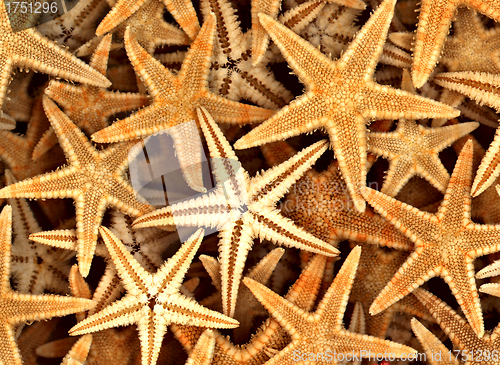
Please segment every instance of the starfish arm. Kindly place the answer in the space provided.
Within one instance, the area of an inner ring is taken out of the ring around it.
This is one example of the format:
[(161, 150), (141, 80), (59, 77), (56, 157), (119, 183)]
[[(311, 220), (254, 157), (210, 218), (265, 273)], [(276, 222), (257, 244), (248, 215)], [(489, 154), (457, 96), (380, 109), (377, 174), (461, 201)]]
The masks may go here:
[(77, 238), (77, 256), (80, 272), (84, 278), (89, 273), (97, 242), (98, 234), (98, 230), (107, 205), (107, 201), (100, 188), (91, 188), (82, 192), (79, 196), (75, 197), (76, 228)]
[(44, 109), (50, 121), (59, 140), (60, 145), (64, 151), (70, 165), (80, 168), (82, 164), (87, 163), (98, 158), (98, 153), (85, 136), (69, 119), (59, 108), (55, 103), (46, 96), (43, 96), (43, 103)]
[(432, 185), (437, 189), (443, 193), (446, 191), (446, 188), (450, 178), (450, 176), (448, 172), (437, 155), (433, 155), (424, 154), (417, 157), (419, 174), (427, 180)]
[(377, 297), (370, 306), (369, 311), (371, 315), (375, 315), (381, 312), (407, 295), (413, 292), (416, 287), (420, 286), (433, 277), (437, 276), (441, 271), (441, 267), (440, 258), (433, 257), (428, 251), (424, 251), (420, 254), (413, 252), (407, 260), (394, 276), (389, 283), (385, 286)]
[(296, 225), (289, 219), (282, 216), (278, 210), (267, 208), (269, 207), (261, 207), (260, 209), (252, 213), (255, 228), (254, 230), (261, 240), (265, 239), (277, 244), (282, 244), (289, 247), (294, 247), (303, 250), (328, 256), (337, 256), (339, 252), (335, 247), (315, 237)]
[(32, 28), (15, 33), (15, 39), (12, 43), (15, 63), (21, 66), (25, 65), (44, 72), (54, 76), (66, 78), (70, 80), (100, 87), (107, 87), (111, 85), (110, 81), (106, 77), (77, 58), (68, 51), (63, 49), (59, 46), (43, 37), (39, 32)]
[[(259, 19), (261, 24), (269, 34), (273, 41), (278, 47), (290, 66), (295, 70), (301, 81), (311, 89), (316, 84), (323, 83), (325, 78), (331, 76), (332, 65), (332, 61), (324, 55), (316, 48), (294, 32), (267, 15), (263, 14), (259, 14)], [(311, 73), (307, 71), (311, 69), (319, 70), (323, 71), (319, 73)]]
[(108, 206), (112, 206), (123, 213), (133, 217), (151, 212), (153, 209), (141, 196), (137, 194), (132, 187), (121, 179), (117, 179), (117, 181), (110, 180), (111, 189), (106, 195), (106, 201)]
[(293, 336), (299, 334), (301, 330), (307, 326), (312, 324), (313, 320), (311, 315), (288, 300), (282, 297), (265, 286), (251, 279), (246, 277), (243, 282), (260, 302), (279, 323), (283, 327)]
[(416, 173), (413, 161), (405, 156), (400, 157), (402, 158), (396, 158), (390, 161), (389, 167), (382, 187), (381, 192), (388, 195), (392, 197), (396, 196), (401, 189), (408, 181)]
[(401, 134), (393, 132), (389, 133), (379, 132), (370, 132), (367, 136), (367, 147), (368, 151), (377, 155), (377, 156), (381, 156), (387, 159), (393, 159), (404, 152), (407, 148), (407, 143), (401, 138)]
[(200, 30), (200, 27), (197, 15), (191, 0), (163, 0), (167, 9), (172, 15), (179, 24), (184, 31), (191, 39), (195, 39)]
[(199, 104), (204, 107), (210, 112), (214, 119), (221, 123), (240, 124), (254, 123), (263, 121), (271, 117), (275, 114), (275, 111), (226, 99), (218, 95), (211, 93), (207, 93), (199, 98)]
[(186, 363), (186, 365), (209, 365), (213, 359), (215, 346), (215, 337), (213, 331), (206, 329), (203, 333), (197, 342)]
[(179, 290), (185, 275), (191, 264), (204, 236), (204, 229), (198, 229), (181, 247), (156, 273), (153, 280), (158, 288), (159, 295), (168, 295)]
[(148, 1), (146, 0), (119, 0), (113, 7), (100, 23), (95, 32), (97, 36), (101, 36), (107, 33), (120, 24), (128, 18), (133, 14), (142, 6)]
[(496, 130), (494, 138), (482, 160), (475, 177), (472, 188), (472, 196), (475, 197), (479, 195), (492, 185), (500, 174), (500, 128)]
[(455, 298), (460, 305), (463, 312), (474, 331), (481, 337), (484, 335), (484, 324), (481, 306), (474, 276), (473, 263), (473, 259), (464, 256), (454, 255), (450, 254), (450, 259), (453, 263), (446, 266), (441, 274), (446, 280)]
[(439, 59), (440, 54), (454, 14), (457, 4), (453, 1), (441, 1), (435, 2), (431, 0), (423, 0), (421, 6), (419, 20), (416, 35), (414, 56), (414, 60), (412, 68), (412, 77), (415, 87), (420, 88), (424, 85)]
[(11, 252), (12, 230), (12, 208), (10, 205), (6, 205), (2, 210), (0, 214), (0, 252), (2, 253), (0, 256), (0, 294), (6, 293), (10, 291), (10, 284), (9, 280), (11, 263)]
[(464, 233), (464, 247), (468, 247), (469, 251), (467, 255), (469, 257), (474, 258), (500, 251), (500, 227), (497, 225), (469, 224)]
[(315, 130), (322, 127), (322, 123), (327, 116), (328, 107), (324, 99), (315, 95), (310, 91), (281, 109), (262, 124), (258, 126), (237, 141), (233, 146), (237, 149), (245, 149), (288, 138), (304, 133)]
[(89, 334), (82, 337), (72, 346), (70, 350), (67, 354), (62, 360), (61, 365), (77, 365), (84, 364), (90, 351), (90, 349), (92, 342), (92, 335)]
[(106, 76), (108, 64), (109, 53), (111, 48), (112, 38), (112, 34), (108, 34), (104, 36), (98, 45), (91, 58), (89, 65), (97, 71)]
[(434, 235), (440, 235), (436, 217), (431, 214), (419, 210), (386, 195), (382, 193), (366, 187), (362, 192), (363, 196), (370, 205), (383, 217), (394, 225), (409, 238), (413, 242), (418, 243), (426, 240)]
[(0, 107), (2, 107), (4, 103), (7, 93), (7, 89), (10, 82), (11, 74), (13, 70), (13, 61), (4, 55), (0, 56), (0, 57), (0, 81), (1, 79), (0, 88)]
[(453, 309), (434, 295), (427, 291), (421, 288), (419, 288), (414, 291), (414, 295), (422, 302), (453, 342), (459, 345), (460, 348), (470, 348), (474, 340), (477, 340), (477, 335), (464, 319), (457, 314)]
[(438, 152), (449, 146), (454, 142), (479, 127), (479, 123), (475, 122), (469, 122), (467, 123), (463, 123), (437, 128), (427, 129), (423, 137), (426, 144), (428, 148)]
[(352, 333), (344, 330), (340, 332), (345, 341), (348, 341), (350, 345), (349, 350), (345, 353), (353, 353), (359, 356), (367, 352), (368, 348), (373, 357), (374, 353), (380, 355), (389, 354), (397, 358), (403, 357), (408, 358), (410, 354), (417, 355), (417, 350), (410, 347), (392, 341), (381, 339), (376, 337), (363, 335), (364, 334)]
[[(319, 304), (315, 314), (321, 318), (320, 321), (330, 328), (332, 330), (337, 331), (342, 329), (344, 313), (345, 311), (358, 266), (361, 253), (361, 246), (356, 246), (349, 254), (326, 293), (323, 299)], [(364, 347), (365, 350), (371, 347)]]
[[(149, 106), (138, 111), (131, 116), (122, 120), (118, 120), (108, 127), (94, 133), (91, 137), (94, 142), (101, 143), (110, 143), (122, 141), (133, 140), (151, 135), (158, 132), (169, 128), (176, 124), (178, 120), (178, 114), (175, 106), (165, 107)], [(153, 125), (150, 121), (154, 121)]]
[(479, 290), (481, 293), (485, 293), (493, 296), (500, 297), (500, 284), (496, 283), (486, 283), (488, 284), (483, 284), (479, 289)]
[(281, 164), (265, 171), (258, 177), (253, 178), (251, 182), (250, 194), (252, 197), (252, 203), (258, 201), (262, 203), (266, 202), (266, 205), (273, 204), (283, 197), (284, 195), (297, 180), (303, 176), (326, 150), (328, 146), (328, 142), (324, 140), (316, 143), (294, 155), (294, 156)]
[(436, 118), (446, 118), (450, 119), (459, 116), (459, 111), (445, 104), (401, 90), (399, 90), (386, 86), (373, 84), (363, 89), (363, 97), (365, 101), (365, 107), (363, 111), (363, 117), (371, 119), (396, 119), (400, 118), (413, 119)]
[(338, 62), (338, 66), (346, 72), (355, 75), (359, 75), (366, 80), (371, 78), (374, 72), (377, 63), (382, 53), (388, 30), (393, 16), (396, 0), (385, 0), (379, 6), (344, 53)]
[(167, 331), (167, 324), (164, 318), (153, 311), (149, 310), (137, 321), (137, 329), (141, 345), (141, 361), (142, 365), (149, 365), (156, 364), (158, 359), (163, 339)]
[(433, 355), (438, 353), (441, 354), (447, 354), (449, 350), (444, 344), (416, 319), (412, 317), (411, 324), (412, 329), (422, 346), (427, 355), (431, 365), (459, 365), (459, 361), (451, 357), (445, 356), (443, 360), (439, 361), (433, 361)]
[(214, 38), (216, 27), (215, 16), (212, 14), (208, 16), (186, 55), (183, 63), (181, 69), (178, 74), (179, 83), (189, 82), (191, 91), (195, 94), (207, 86), (207, 80), (211, 58), (212, 58)]
[(139, 296), (142, 294), (147, 293), (153, 284), (154, 286), (152, 277), (134, 258), (117, 237), (106, 227), (100, 227), (99, 231), (110, 254), (117, 271), (128, 294), (129, 295)]
[(35, 177), (31, 179), (24, 180), (12, 185), (10, 185), (0, 190), (0, 198), (19, 197), (19, 198), (38, 199), (69, 198), (73, 198), (79, 195), (83, 179), (81, 175), (75, 167), (67, 167), (60, 170)]
[(251, 13), (252, 35), (252, 44), (251, 48), (252, 60), (252, 65), (255, 66), (261, 61), (266, 51), (269, 44), (269, 35), (259, 21), (259, 14), (264, 14), (275, 20), (281, 6), (281, 0), (274, 0), (270, 1), (260, 0), (251, 0)]
[(500, 86), (500, 76), (482, 72), (473, 72), (466, 71), (462, 72), (447, 72), (438, 74), (434, 77), (433, 81), (442, 86), (450, 90), (458, 92), (463, 94), (474, 100), (481, 105), (485, 104), (499, 111), (500, 109), (500, 96), (497, 91)]
[(15, 336), (12, 326), (8, 324), (2, 324), (0, 327), (0, 354), (2, 357), (2, 361), (6, 364), (19, 365), (23, 364), (20, 353), (19, 349), (16, 343)]
[(182, 123), (169, 129), (168, 132), (172, 138), (175, 151), (183, 176), (189, 187), (198, 192), (205, 192), (207, 191), (203, 184), (202, 172), (203, 154), (203, 148), (198, 128), (195, 122)]
[(29, 239), (35, 242), (51, 246), (68, 250), (77, 251), (77, 242), (76, 231), (73, 229), (70, 230), (56, 230), (36, 233), (30, 234)]
[(69, 334), (72, 336), (87, 334), (92, 333), (119, 326), (126, 326), (137, 323), (141, 318), (145, 316), (147, 310), (143, 303), (138, 302), (136, 298), (127, 294), (125, 297), (104, 308), (100, 311), (88, 317), (74, 326), (69, 330)]

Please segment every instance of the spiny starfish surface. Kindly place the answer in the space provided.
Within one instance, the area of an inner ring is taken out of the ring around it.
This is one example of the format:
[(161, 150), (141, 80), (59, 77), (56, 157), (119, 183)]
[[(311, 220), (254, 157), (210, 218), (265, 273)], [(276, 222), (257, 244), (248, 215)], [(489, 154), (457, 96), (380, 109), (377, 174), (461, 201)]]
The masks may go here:
[(9, 281), (10, 269), (11, 238), (12, 232), (11, 227), (12, 219), (10, 206), (5, 206), (0, 214), (0, 291), (0, 356), (1, 360), (4, 364), (15, 365), (22, 365), (22, 361), (16, 343), (14, 335), (14, 330), (16, 325), (28, 321), (38, 321), (57, 316), (63, 316), (69, 314), (87, 310), (93, 306), (93, 302), (87, 299), (50, 295), (36, 295), (22, 294), (12, 291)]
[(326, 149), (326, 141), (321, 141), (302, 151), (284, 163), (250, 179), (247, 172), (236, 164), (238, 160), (233, 150), (207, 111), (199, 107), (198, 116), (213, 160), (216, 164), (216, 177), (219, 183), (218, 189), (213, 193), (157, 210), (135, 221), (134, 226), (138, 228), (162, 225), (173, 227), (178, 226), (205, 226), (218, 227), (220, 234), (219, 248), (221, 265), (223, 312), (230, 316), (234, 315), (241, 278), (246, 258), (252, 247), (254, 238), (267, 239), (275, 243), (332, 256), (337, 254), (338, 250), (301, 229), (290, 220), (282, 216), (274, 206), (288, 189), (315, 161)]
[(365, 185), (366, 175), (366, 122), (375, 119), (393, 119), (400, 118), (419, 119), (429, 117), (442, 117), (449, 118), (459, 115), (458, 111), (438, 102), (375, 83), (373, 75), (377, 61), (381, 55), (383, 46), (392, 17), (395, 0), (385, 0), (374, 13), (339, 60), (334, 62), (290, 30), (265, 15), (260, 15), (260, 21), (298, 76), (307, 87), (307, 92), (279, 111), (272, 117), (236, 142), (235, 147), (239, 149), (252, 147), (322, 128), (329, 134), (331, 146), (334, 150), (342, 174), (353, 199), (356, 209), (363, 212), (366, 204), (358, 189)]
[(184, 276), (190, 265), (203, 238), (204, 231), (200, 229), (153, 275), (142, 268), (117, 238), (106, 227), (101, 227), (100, 232), (109, 251), (127, 292), (123, 298), (93, 315), (80, 322), (70, 330), (70, 335), (76, 335), (90, 333), (118, 326), (125, 326), (136, 323), (141, 343), (142, 365), (155, 365), (158, 357), (162, 340), (169, 324), (174, 323), (185, 324), (189, 323), (197, 326), (219, 328), (233, 328), (237, 326), (238, 322), (217, 312), (206, 309), (194, 301), (182, 295), (179, 291)]
[(472, 168), (472, 142), (468, 141), (462, 150), (456, 164), (443, 201), (436, 215), (420, 211), (372, 189), (365, 188), (363, 193), (370, 205), (409, 237), (415, 244), (415, 250), (371, 305), (369, 313), (376, 315), (411, 292), (434, 276), (439, 276), (446, 281), (475, 332), (481, 337), (485, 334), (481, 307), (474, 278), (473, 260), (477, 257), (500, 250), (500, 227), (493, 225), (483, 225), (472, 223), (470, 216), (471, 195), (470, 191)]
[[(277, 364), (284, 365), (297, 363), (297, 353), (303, 362), (308, 360), (317, 364), (336, 364), (345, 357), (340, 355), (349, 354), (353, 356), (352, 361), (359, 359), (369, 350), (373, 354), (392, 353), (395, 357), (408, 356), (417, 352), (414, 349), (397, 343), (365, 335), (353, 333), (344, 329), (342, 323), (344, 313), (362, 249), (358, 246), (352, 250), (315, 312), (306, 312), (267, 288), (246, 277), (243, 281), (256, 296), (283, 327), (291, 334), (292, 342), (284, 349), (270, 359), (266, 364), (270, 365)], [(332, 360), (326, 356), (328, 349), (332, 353)]]
[(76, 202), (77, 237), (79, 269), (84, 277), (88, 275), (97, 240), (97, 231), (100, 225), (102, 217), (107, 206), (112, 206), (127, 214), (136, 216), (148, 212), (152, 209), (149, 205), (137, 200), (136, 195), (132, 188), (122, 177), (131, 148), (135, 145), (134, 141), (122, 143), (108, 148), (100, 153), (91, 144), (85, 136), (49, 98), (44, 96), (44, 107), (68, 160), (69, 165), (63, 169), (14, 184), (0, 190), (0, 197), (21, 197), (34, 199), (71, 198)]
[(211, 112), (217, 121), (238, 124), (261, 121), (272, 115), (273, 111), (228, 100), (209, 91), (207, 84), (208, 70), (212, 53), (215, 29), (215, 16), (210, 16), (204, 24), (197, 37), (192, 44), (179, 73), (175, 75), (149, 54), (138, 44), (130, 29), (125, 32), (125, 48), (135, 70), (147, 87), (153, 99), (152, 104), (127, 118), (116, 122), (112, 125), (92, 135), (94, 142), (105, 143), (129, 140), (148, 136), (161, 131), (165, 131), (171, 135), (179, 162), (184, 175), (189, 186), (198, 191), (205, 191), (202, 181), (201, 170), (201, 146), (199, 142), (198, 129), (188, 122), (197, 120), (196, 111), (196, 106), (204, 106)]

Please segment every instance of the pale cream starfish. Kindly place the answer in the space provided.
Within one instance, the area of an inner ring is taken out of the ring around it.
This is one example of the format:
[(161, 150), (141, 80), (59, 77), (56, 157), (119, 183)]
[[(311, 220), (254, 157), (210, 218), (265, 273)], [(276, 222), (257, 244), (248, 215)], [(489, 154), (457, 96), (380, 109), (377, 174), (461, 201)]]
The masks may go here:
[(434, 276), (442, 277), (450, 288), (475, 332), (482, 338), (484, 331), (483, 317), (474, 278), (473, 261), (476, 257), (500, 251), (500, 227), (493, 225), (483, 225), (472, 223), (470, 216), (471, 201), (470, 190), (472, 170), (472, 142), (468, 141), (462, 150), (456, 164), (443, 201), (436, 215), (420, 211), (372, 189), (365, 188), (363, 194), (376, 211), (392, 223), (415, 243), (415, 250), (371, 305), (370, 312), (374, 316), (413, 291)]
[(284, 349), (271, 358), (266, 364), (271, 365), (276, 364), (285, 365), (309, 361), (318, 364), (336, 364), (340, 361), (345, 360), (355, 361), (367, 356), (369, 350), (374, 357), (389, 353), (397, 358), (410, 356), (416, 353), (415, 349), (394, 342), (360, 334), (353, 333), (343, 328), (342, 321), (348, 298), (355, 275), (361, 251), (359, 246), (352, 250), (334, 280), (315, 312), (306, 312), (262, 285), (248, 278), (242, 280), (277, 321), (291, 334), (292, 342)]
[(167, 326), (172, 323), (189, 324), (203, 327), (222, 328), (233, 328), (237, 326), (238, 322), (217, 312), (209, 310), (179, 292), (181, 282), (193, 259), (203, 239), (204, 231), (200, 228), (153, 276), (144, 270), (137, 262), (118, 239), (106, 227), (101, 227), (100, 232), (109, 251), (118, 272), (128, 293), (118, 301), (78, 323), (70, 331), (71, 335), (85, 334), (119, 326), (125, 326), (136, 323), (141, 343), (142, 365), (151, 365), (156, 364), (162, 340), (167, 330)]
[(78, 298), (50, 295), (36, 295), (22, 294), (12, 291), (9, 284), (10, 268), (11, 237), (12, 233), (11, 227), (12, 219), (10, 206), (5, 206), (0, 214), (0, 251), (1, 253), (0, 264), (0, 359), (4, 364), (15, 365), (22, 365), (22, 361), (16, 343), (14, 335), (14, 329), (17, 324), (29, 321), (38, 321), (56, 316), (63, 316), (69, 314), (87, 310), (92, 307), (94, 303), (90, 300)]
[(107, 206), (113, 206), (126, 214), (137, 216), (146, 213), (152, 209), (148, 204), (138, 201), (132, 188), (122, 176), (127, 164), (130, 150), (136, 144), (132, 141), (119, 144), (100, 152), (95, 149), (84, 135), (48, 97), (44, 95), (44, 107), (68, 160), (68, 165), (63, 169), (14, 184), (0, 190), (0, 197), (18, 197), (42, 199), (50, 199), (70, 197), (76, 201), (76, 209), (78, 257), (80, 271), (84, 277), (88, 276), (97, 240), (97, 230)]
[(242, 273), (247, 256), (252, 247), (254, 238), (267, 239), (275, 243), (332, 256), (338, 253), (337, 249), (311, 235), (295, 225), (291, 220), (284, 218), (274, 206), (288, 189), (316, 160), (327, 149), (325, 141), (320, 141), (302, 151), (284, 163), (269, 170), (253, 178), (239, 165), (237, 157), (208, 112), (203, 108), (198, 108), (198, 115), (210, 152), (211, 157), (215, 164), (215, 175), (218, 182), (217, 190), (213, 193), (157, 210), (133, 222), (136, 228), (164, 225), (173, 228), (177, 225), (182, 226), (203, 226), (216, 227), (220, 232), (220, 241), (219, 245), (221, 265), (223, 312), (232, 317), (235, 310)]
[(322, 128), (328, 132), (331, 146), (334, 150), (339, 166), (356, 208), (363, 212), (366, 204), (358, 189), (365, 185), (366, 175), (366, 122), (375, 119), (393, 119), (400, 118), (419, 119), (429, 117), (454, 117), (458, 115), (458, 111), (437, 102), (399, 90), (377, 84), (372, 79), (376, 63), (382, 52), (383, 46), (392, 17), (395, 0), (385, 0), (374, 13), (339, 60), (334, 62), (290, 30), (265, 15), (260, 16), (261, 22), (301, 80), (307, 87), (307, 92), (279, 111), (272, 117), (236, 142), (235, 149), (247, 148), (282, 139)]

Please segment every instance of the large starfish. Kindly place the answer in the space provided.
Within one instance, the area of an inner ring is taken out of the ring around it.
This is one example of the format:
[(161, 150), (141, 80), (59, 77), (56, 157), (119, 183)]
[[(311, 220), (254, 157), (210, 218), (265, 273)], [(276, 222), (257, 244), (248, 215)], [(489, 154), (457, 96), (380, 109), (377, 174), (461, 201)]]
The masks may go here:
[[(133, 222), (135, 228), (163, 225), (172, 227), (178, 226), (201, 226), (218, 227), (220, 240), (219, 246), (222, 276), (222, 289), (223, 311), (226, 315), (234, 316), (239, 287), (246, 258), (252, 246), (254, 238), (268, 239), (274, 243), (280, 244), (330, 256), (336, 255), (338, 250), (301, 229), (290, 220), (282, 216), (274, 207), (276, 203), (288, 189), (316, 160), (327, 149), (325, 141), (318, 142), (299, 153), (284, 163), (250, 179), (246, 171), (233, 163), (239, 162), (233, 150), (207, 111), (199, 107), (198, 115), (210, 152), (211, 157), (215, 164), (216, 177), (219, 186), (215, 192), (198, 198), (182, 202), (155, 211)], [(243, 212), (238, 209), (244, 208)]]
[[(414, 60), (412, 68), (412, 78), (415, 86), (418, 88), (423, 87), (439, 59), (442, 48), (457, 7), (461, 6), (465, 6), (473, 8), (495, 20), (500, 22), (500, 3), (495, 0), (422, 0), (416, 36), (414, 55)], [(471, 41), (468, 37), (464, 44), (470, 44)]]
[(434, 336), (422, 325), (415, 319), (412, 320), (412, 328), (422, 344), (426, 352), (432, 349), (437, 349), (434, 355), (428, 358), (434, 360), (436, 355), (441, 351), (440, 355), (443, 362), (435, 360), (434, 364), (444, 364), (457, 365), (461, 363), (468, 365), (491, 365), (498, 364), (499, 360), (500, 332), (500, 325), (497, 325), (495, 329), (491, 332), (486, 333), (481, 339), (471, 327), (471, 326), (450, 307), (436, 296), (423, 289), (419, 288), (414, 293), (417, 298), (424, 304), (447, 335), (448, 335), (454, 346), (454, 351), (449, 350)]
[(470, 191), (472, 168), (472, 142), (468, 141), (462, 150), (456, 164), (443, 201), (436, 215), (420, 211), (374, 190), (366, 188), (363, 193), (368, 202), (381, 214), (409, 237), (415, 244), (415, 250), (371, 305), (370, 312), (373, 316), (410, 293), (416, 288), (434, 276), (439, 276), (446, 281), (475, 332), (481, 337), (485, 333), (481, 309), (474, 277), (473, 260), (477, 257), (500, 250), (500, 227), (493, 225), (482, 225), (473, 223), (470, 218), (471, 195)]
[(70, 164), (63, 169), (14, 184), (0, 190), (0, 197), (19, 197), (40, 199), (63, 198), (69, 197), (74, 199), (76, 203), (76, 209), (78, 257), (80, 271), (85, 278), (89, 272), (97, 240), (97, 231), (106, 207), (112, 206), (125, 213), (134, 216), (146, 213), (151, 210), (150, 206), (136, 199), (136, 195), (131, 186), (127, 184), (121, 175), (126, 167), (130, 150), (136, 143), (128, 142), (111, 147), (100, 153), (93, 147), (85, 136), (49, 98), (44, 96), (44, 107)]
[(93, 302), (87, 299), (50, 295), (36, 295), (22, 294), (12, 291), (9, 284), (10, 268), (11, 237), (12, 233), (11, 227), (12, 219), (10, 206), (5, 206), (0, 214), (0, 281), (0, 356), (1, 360), (4, 364), (15, 365), (22, 365), (22, 361), (16, 343), (14, 335), (14, 329), (17, 324), (29, 321), (38, 321), (56, 316), (63, 316), (69, 314), (87, 310), (93, 306)]
[(26, 29), (15, 32), (12, 29), (4, 2), (0, 6), (0, 107), (2, 106), (6, 95), (8, 85), (10, 81), (10, 76), (15, 66), (19, 66), (40, 71), (51, 75), (65, 78), (74, 81), (102, 87), (108, 87), (110, 83), (104, 76), (56, 44), (48, 40), (33, 28)]
[(374, 356), (389, 353), (396, 357), (409, 356), (416, 353), (414, 349), (394, 342), (370, 336), (353, 333), (343, 328), (342, 322), (350, 290), (352, 286), (362, 248), (358, 246), (352, 250), (319, 305), (317, 310), (313, 313), (304, 311), (264, 286), (248, 278), (243, 281), (277, 321), (291, 334), (292, 342), (284, 349), (270, 359), (266, 364), (270, 365), (277, 364), (283, 365), (294, 364), (298, 361), (304, 362), (308, 360), (319, 365), (334, 364), (346, 359), (346, 355), (351, 357), (351, 362), (366, 356), (368, 351)]
[(395, 0), (385, 0), (374, 13), (338, 61), (332, 61), (296, 34), (265, 15), (260, 16), (261, 22), (301, 80), (307, 87), (307, 92), (279, 111), (272, 117), (236, 142), (235, 147), (239, 149), (251, 147), (293, 136), (323, 127), (329, 134), (331, 146), (334, 150), (342, 174), (353, 199), (356, 209), (363, 212), (366, 204), (359, 191), (360, 187), (365, 186), (366, 174), (366, 122), (372, 119), (393, 119), (400, 118), (419, 119), (429, 117), (453, 117), (459, 115), (458, 111), (435, 101), (374, 83), (373, 74), (377, 61), (380, 57), (392, 16)]
[(185, 324), (189, 323), (196, 326), (218, 328), (233, 328), (237, 326), (238, 322), (219, 313), (208, 309), (183, 295), (179, 291), (181, 282), (193, 259), (203, 239), (204, 230), (200, 229), (153, 275), (144, 270), (123, 245), (107, 228), (101, 227), (100, 232), (109, 251), (118, 272), (126, 289), (127, 293), (122, 299), (80, 322), (70, 330), (70, 335), (77, 335), (90, 333), (118, 326), (137, 324), (141, 344), (142, 360), (142, 365), (154, 365), (158, 357), (162, 340), (169, 324), (174, 323)]
[(207, 76), (212, 52), (215, 29), (215, 16), (210, 16), (204, 24), (197, 37), (192, 44), (179, 73), (175, 75), (145, 51), (137, 42), (130, 29), (125, 32), (125, 48), (135, 70), (147, 87), (153, 99), (152, 104), (127, 118), (116, 122), (110, 126), (92, 135), (94, 142), (104, 143), (135, 139), (141, 137), (145, 137), (158, 132), (164, 130), (172, 136), (181, 169), (189, 186), (198, 191), (205, 191), (202, 181), (200, 161), (202, 150), (197, 129), (187, 122), (196, 121), (196, 107), (200, 105), (206, 107), (214, 116), (217, 121), (238, 124), (261, 121), (272, 115), (273, 111), (228, 100), (209, 91), (207, 85)]

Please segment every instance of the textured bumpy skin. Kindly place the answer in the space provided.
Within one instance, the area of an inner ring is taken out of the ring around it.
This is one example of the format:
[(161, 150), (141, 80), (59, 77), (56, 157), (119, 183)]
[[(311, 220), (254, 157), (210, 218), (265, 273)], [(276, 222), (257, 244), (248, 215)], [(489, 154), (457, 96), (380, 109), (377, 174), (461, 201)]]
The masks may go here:
[(461, 152), (448, 185), (444, 199), (435, 215), (421, 211), (371, 189), (365, 188), (363, 193), (370, 205), (409, 237), (415, 244), (415, 250), (371, 305), (370, 310), (371, 315), (379, 313), (395, 302), (407, 295), (434, 276), (439, 276), (445, 280), (474, 330), (481, 338), (484, 333), (483, 316), (475, 282), (473, 260), (477, 257), (500, 250), (500, 226), (474, 224), (470, 217), (471, 198), (470, 193), (472, 166), (472, 142), (468, 141)]
[(57, 171), (19, 182), (0, 190), (0, 197), (19, 197), (35, 199), (71, 198), (75, 200), (78, 255), (80, 272), (86, 277), (89, 272), (96, 245), (98, 229), (107, 206), (112, 206), (126, 214), (136, 216), (151, 211), (151, 207), (147, 204), (137, 200), (136, 195), (131, 186), (124, 180), (123, 173), (127, 165), (130, 150), (134, 147), (135, 141), (127, 142), (112, 146), (100, 153), (90, 143), (86, 137), (50, 99), (44, 96), (44, 107), (68, 160), (68, 166)]
[(266, 15), (260, 15), (260, 21), (300, 79), (306, 86), (306, 93), (296, 99), (280, 110), (272, 117), (236, 142), (235, 148), (240, 149), (256, 146), (315, 130), (319, 128), (325, 129), (330, 138), (330, 144), (334, 151), (342, 174), (357, 209), (363, 212), (366, 204), (359, 190), (366, 182), (366, 122), (375, 119), (395, 119), (400, 118), (417, 119), (429, 117), (444, 117), (449, 118), (458, 116), (459, 111), (438, 102), (389, 87), (378, 84), (372, 79), (376, 64), (381, 54), (393, 13), (395, 0), (385, 0), (377, 9), (338, 61), (332, 61), (317, 49), (293, 32)]

